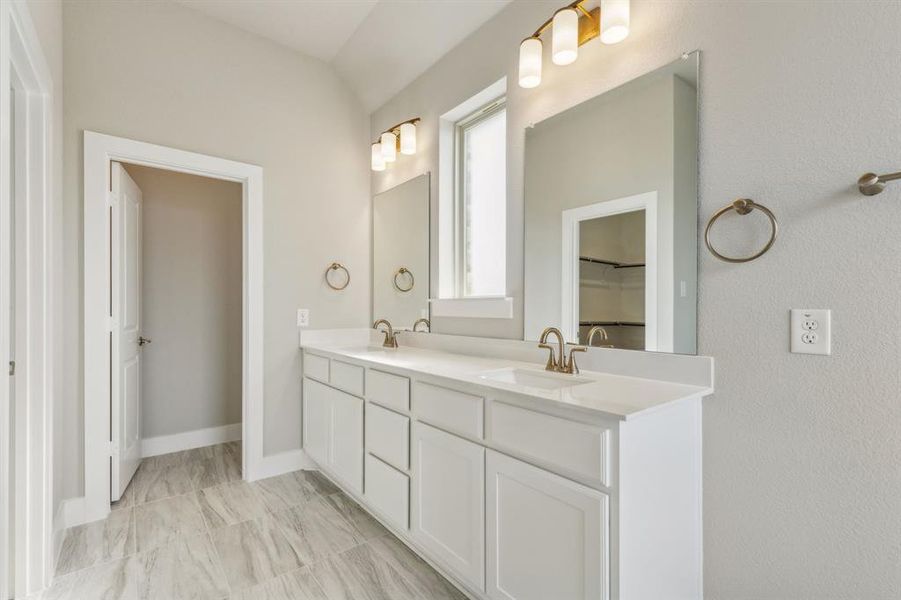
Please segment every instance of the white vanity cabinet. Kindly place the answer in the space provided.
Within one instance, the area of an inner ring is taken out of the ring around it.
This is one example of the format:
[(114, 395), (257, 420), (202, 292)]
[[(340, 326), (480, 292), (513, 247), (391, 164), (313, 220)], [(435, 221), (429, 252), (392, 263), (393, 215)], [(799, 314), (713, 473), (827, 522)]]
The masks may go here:
[(304, 378), (303, 385), (304, 402), (303, 407), (303, 417), (304, 447), (309, 456), (356, 492), (361, 494), (363, 486), (363, 400), (308, 378)]
[(303, 381), (303, 439), (305, 452), (319, 464), (328, 464), (332, 417), (330, 412), (332, 411), (328, 387), (315, 380), (305, 377)]
[(487, 486), (487, 591), (490, 598), (500, 600), (531, 600), (607, 598), (609, 528), (608, 495), (489, 449), (486, 464)]
[(485, 447), (422, 423), (415, 423), (413, 431), (413, 497), (412, 534), (414, 539), (435, 558), (477, 589), (484, 589), (485, 557)]
[[(688, 388), (687, 395), (653, 406), (636, 418), (482, 385), (479, 379), (457, 380), (404, 366), (378, 364), (378, 351), (368, 361), (336, 351), (305, 354), (303, 389), (304, 450), (324, 473), (475, 600), (614, 600), (701, 599), (701, 397), (706, 388)], [(616, 397), (619, 392), (605, 388), (592, 393), (609, 395), (612, 406), (621, 406), (644, 396)], [(630, 377), (621, 383), (626, 394), (642, 382)], [(650, 383), (650, 394), (661, 390), (659, 383)]]

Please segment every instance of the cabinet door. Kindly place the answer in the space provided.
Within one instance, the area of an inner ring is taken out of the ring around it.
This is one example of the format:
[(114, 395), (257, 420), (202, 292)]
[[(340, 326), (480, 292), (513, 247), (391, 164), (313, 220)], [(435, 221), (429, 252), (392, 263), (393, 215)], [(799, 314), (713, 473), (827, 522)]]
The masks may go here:
[(487, 501), (488, 597), (501, 600), (596, 600), (609, 598), (608, 515), (608, 497), (602, 493), (522, 462), (490, 450), (487, 454)]
[(322, 467), (328, 467), (328, 454), (331, 424), (331, 402), (329, 397), (331, 390), (327, 386), (305, 377), (303, 381), (303, 442), (304, 448), (308, 455)]
[(418, 422), (413, 427), (413, 536), (431, 557), (480, 590), (484, 590), (484, 480), (484, 447)]
[(363, 400), (359, 398), (334, 389), (329, 388), (332, 405), (331, 423), (330, 466), (335, 475), (359, 493), (363, 492)]

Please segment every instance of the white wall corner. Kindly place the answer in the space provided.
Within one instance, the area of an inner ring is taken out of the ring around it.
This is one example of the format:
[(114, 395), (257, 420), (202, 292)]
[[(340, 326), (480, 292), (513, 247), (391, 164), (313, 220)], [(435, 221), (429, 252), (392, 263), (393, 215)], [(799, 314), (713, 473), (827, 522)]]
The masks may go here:
[(431, 307), (431, 313), (433, 317), (476, 318), (507, 319), (513, 319), (513, 297), (493, 297), (491, 298), (446, 298), (430, 299)]
[(249, 481), (263, 479), (299, 470), (313, 470), (318, 469), (315, 463), (308, 457), (304, 451), (299, 449), (282, 452), (277, 454), (264, 456), (255, 469), (252, 478), (249, 475), (245, 478)]
[(69, 528), (83, 524), (87, 522), (85, 496), (80, 496), (62, 500), (59, 505), (53, 520), (52, 529), (52, 542), (53, 546), (54, 572), (59, 552), (65, 536), (65, 531)]

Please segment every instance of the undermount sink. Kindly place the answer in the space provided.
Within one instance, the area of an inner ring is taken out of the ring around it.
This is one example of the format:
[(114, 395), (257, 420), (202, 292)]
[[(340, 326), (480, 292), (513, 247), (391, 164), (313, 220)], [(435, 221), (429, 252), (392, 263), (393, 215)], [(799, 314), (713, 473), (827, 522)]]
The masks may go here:
[(479, 378), (481, 379), (545, 390), (556, 390), (591, 383), (592, 379), (572, 375), (516, 368), (508, 368), (480, 373)]
[(350, 353), (381, 353), (386, 352), (389, 350), (395, 350), (378, 345), (372, 345), (368, 346), (359, 346), (344, 348), (341, 349)]

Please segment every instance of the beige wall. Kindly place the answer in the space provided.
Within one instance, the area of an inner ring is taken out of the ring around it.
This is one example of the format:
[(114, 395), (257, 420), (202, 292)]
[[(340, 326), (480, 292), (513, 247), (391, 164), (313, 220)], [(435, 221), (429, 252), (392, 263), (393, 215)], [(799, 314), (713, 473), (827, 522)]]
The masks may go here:
[[(70, 418), (62, 440), (66, 496), (81, 495), (83, 486), (82, 308), (82, 132), (86, 129), (260, 165), (264, 175), (264, 449), (267, 455), (300, 447), (300, 361), (297, 349), (296, 308), (310, 308), (312, 327), (366, 326), (369, 314), (369, 240), (368, 121), (362, 108), (329, 66), (170, 2), (98, 2), (86, 0), (64, 4), (66, 90), (65, 95), (65, 264), (66, 320), (64, 402)], [(326, 265), (336, 260), (347, 264), (355, 282), (341, 294), (325, 288), (322, 275)]]
[[(701, 49), (700, 112), (700, 210), (702, 219), (740, 195), (755, 198), (775, 211), (784, 231), (773, 249), (759, 261), (739, 266), (718, 262), (705, 250), (700, 253), (699, 353), (716, 357), (717, 394), (704, 402), (704, 593), (709, 599), (794, 598), (896, 598), (901, 596), (901, 447), (898, 361), (901, 356), (901, 296), (900, 187), (890, 187), (880, 196), (864, 199), (852, 185), (863, 171), (892, 172), (901, 168), (897, 141), (901, 136), (898, 114), (901, 4), (893, 2), (838, 3), (729, 1), (675, 2), (632, 0), (632, 35), (619, 46), (593, 42), (581, 48), (578, 62), (563, 68), (546, 63), (543, 83), (529, 91), (516, 86), (517, 44), (555, 10), (560, 3), (518, 0), (481, 28), (372, 116), (370, 135), (402, 119), (421, 115), (419, 154), (399, 160), (385, 173), (371, 175), (374, 193), (427, 169), (437, 174), (437, 116), (506, 74), (508, 78), (508, 291), (516, 300), (515, 319), (495, 322), (435, 320), (435, 332), (522, 337), (522, 276), (523, 139), (525, 127), (672, 61), (685, 51)], [(831, 358), (788, 353), (788, 308), (825, 307), (833, 309), (835, 339)], [(761, 242), (767, 226), (759, 216), (725, 222), (718, 236), (726, 251), (740, 253)]]
[(153, 339), (143, 350), (141, 436), (147, 438), (239, 423), (242, 417), (242, 186), (237, 183), (128, 164), (126, 168), (143, 194), (142, 233), (143, 246), (141, 311), (143, 336)]

